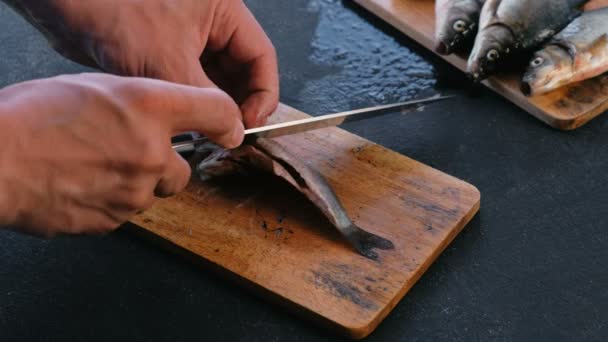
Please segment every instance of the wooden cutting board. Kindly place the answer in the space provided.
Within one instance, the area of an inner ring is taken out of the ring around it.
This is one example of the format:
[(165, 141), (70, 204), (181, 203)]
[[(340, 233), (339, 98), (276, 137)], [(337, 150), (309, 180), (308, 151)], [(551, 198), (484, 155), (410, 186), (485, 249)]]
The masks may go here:
[[(580, 127), (608, 109), (608, 73), (593, 79), (559, 89), (545, 95), (528, 98), (520, 90), (520, 81), (523, 73), (503, 74), (486, 80), (483, 84), (488, 87), (552, 127), (562, 130), (572, 130)], [(434, 1), (430, 0), (356, 0), (354, 1), (378, 16), (428, 49), (433, 50), (435, 25), (435, 18)], [(467, 56), (440, 56), (460, 70), (466, 70)], [(608, 6), (608, 0), (594, 0), (589, 2), (587, 9)]]
[[(356, 254), (321, 214), (299, 193), (278, 178), (236, 178), (220, 183), (203, 183), (194, 178), (186, 191), (170, 199), (161, 200), (151, 209), (135, 218), (136, 231), (190, 257), (211, 269), (217, 270), (302, 315), (351, 338), (364, 338), (377, 327), (438, 256), (479, 210), (480, 194), (473, 186), (338, 128), (327, 128), (320, 130), (277, 139), (291, 152), (307, 161), (328, 179), (354, 222), (361, 227), (391, 240), (397, 248), (391, 251), (380, 251), (380, 260), (374, 261)], [(297, 119), (307, 115), (282, 105), (272, 119), (276, 122)]]

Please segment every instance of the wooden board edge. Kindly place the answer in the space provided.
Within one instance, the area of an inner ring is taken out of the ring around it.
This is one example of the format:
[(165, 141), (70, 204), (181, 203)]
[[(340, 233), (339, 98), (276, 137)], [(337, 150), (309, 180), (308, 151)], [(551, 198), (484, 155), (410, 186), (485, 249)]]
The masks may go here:
[(193, 265), (209, 271), (216, 276), (248, 291), (259, 298), (270, 301), (273, 304), (286, 309), (287, 313), (291, 313), (310, 322), (320, 327), (323, 327), (349, 338), (349, 333), (348, 329), (290, 300), (261, 286), (250, 280), (243, 277), (238, 274), (227, 269), (204, 258), (169, 240), (163, 238), (157, 235), (133, 222), (129, 222), (120, 228), (126, 232), (140, 238), (153, 246), (158, 247), (188, 261)]
[(608, 100), (604, 101), (594, 108), (581, 115), (571, 118), (564, 119), (554, 115), (553, 116), (549, 115), (538, 107), (527, 101), (521, 101), (517, 99), (517, 95), (513, 91), (513, 90), (492, 79), (481, 82), (486, 86), (525, 111), (537, 119), (543, 122), (553, 128), (562, 131), (572, 131), (582, 127), (593, 119), (605, 112), (608, 108)]
[(467, 213), (462, 218), (441, 243), (432, 255), (420, 266), (420, 270), (409, 282), (405, 284), (400, 293), (394, 299), (392, 303), (368, 324), (358, 328), (351, 328), (349, 331), (350, 335), (348, 337), (357, 340), (363, 339), (367, 337), (377, 329), (384, 320), (393, 310), (428, 270), (445, 250), (464, 229), (470, 223), (480, 210), (481, 206), (481, 195), (478, 189), (469, 183), (461, 181), (473, 190), (477, 198), (476, 202)]
[(480, 209), (481, 195), (478, 189), (471, 184), (461, 181), (474, 192), (477, 199), (476, 203), (462, 218), (456, 226), (421, 267), (419, 272), (409, 282), (405, 283), (399, 294), (389, 304), (367, 323), (357, 327), (348, 327), (331, 320), (319, 314), (261, 286), (229, 270), (202, 257), (171, 241), (165, 239), (132, 222), (125, 224), (121, 229), (150, 243), (187, 260), (196, 266), (208, 269), (216, 275), (248, 290), (254, 295), (267, 300), (318, 326), (323, 327), (344, 337), (355, 340), (361, 340), (373, 333), (424, 274), (449, 245), (478, 213)]
[[(553, 128), (563, 131), (570, 131), (578, 129), (607, 110), (608, 110), (608, 99), (596, 107), (596, 108), (574, 118), (562, 119), (549, 115), (528, 101), (523, 101), (519, 98), (509, 89), (507, 89), (494, 79), (491, 78), (482, 82), (483, 85), (492, 90), (530, 114), (537, 119)], [(453, 55), (446, 56), (436, 53), (432, 47), (432, 43), (421, 34), (411, 29), (404, 24), (395, 19), (394, 15), (378, 4), (370, 0), (354, 0), (354, 2), (371, 13), (379, 17), (390, 25), (430, 51), (453, 66), (462, 71), (466, 70), (466, 66), (460, 58)]]
[(584, 126), (592, 120), (601, 115), (605, 113), (608, 109), (608, 100), (602, 103), (592, 110), (588, 111), (585, 115), (579, 117), (572, 120), (566, 120), (562, 122), (563, 126), (560, 128), (565, 131), (572, 131)]

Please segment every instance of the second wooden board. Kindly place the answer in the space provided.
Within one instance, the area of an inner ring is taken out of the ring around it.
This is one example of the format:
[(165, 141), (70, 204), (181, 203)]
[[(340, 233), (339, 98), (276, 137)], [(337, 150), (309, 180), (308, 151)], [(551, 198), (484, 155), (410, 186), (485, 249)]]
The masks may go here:
[[(520, 84), (521, 74), (508, 74), (493, 77), (485, 81), (484, 85), (495, 91), (542, 121), (555, 128), (563, 130), (572, 130), (578, 128), (604, 112), (608, 109), (608, 74), (593, 79), (559, 89), (545, 95), (528, 98), (520, 90)], [(354, 1), (378, 16), (428, 49), (433, 50), (435, 23), (434, 1), (428, 0), (356, 0)], [(466, 70), (466, 56), (440, 56), (461, 70)], [(595, 0), (589, 2), (587, 9), (600, 7), (608, 5), (606, 0)]]

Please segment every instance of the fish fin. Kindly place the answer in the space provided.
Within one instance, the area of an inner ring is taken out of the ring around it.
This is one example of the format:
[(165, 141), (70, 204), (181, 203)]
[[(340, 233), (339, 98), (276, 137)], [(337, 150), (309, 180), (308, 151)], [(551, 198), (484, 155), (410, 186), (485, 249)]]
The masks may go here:
[(353, 224), (348, 230), (350, 233), (346, 237), (352, 245), (361, 255), (374, 260), (378, 260), (378, 255), (373, 249), (390, 250), (394, 249), (394, 244), (389, 240), (368, 232)]
[(576, 60), (577, 56), (579, 50), (577, 46), (570, 41), (566, 39), (558, 39), (554, 37), (547, 45), (553, 45), (559, 47), (565, 51), (573, 62)]
[(498, 22), (497, 14), (499, 6), (500, 6), (501, 0), (487, 0), (483, 6), (480, 16), (479, 23), (479, 28), (480, 30), (487, 27), (492, 25)]
[[(248, 163), (239, 160), (232, 155), (236, 154), (243, 153), (243, 150), (250, 147), (244, 146), (239, 149), (230, 151), (219, 147), (214, 150), (204, 152), (209, 154), (205, 158), (197, 162), (195, 170), (201, 181), (207, 181), (216, 178), (236, 174), (240, 174), (245, 175), (249, 174), (247, 167)], [(213, 146), (209, 146), (210, 150)]]

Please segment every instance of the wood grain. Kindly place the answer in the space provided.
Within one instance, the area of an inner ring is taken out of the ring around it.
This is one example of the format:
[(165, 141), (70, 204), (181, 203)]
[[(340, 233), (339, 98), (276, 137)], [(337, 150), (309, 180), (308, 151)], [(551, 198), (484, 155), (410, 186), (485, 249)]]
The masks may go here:
[[(484, 85), (493, 90), (529, 113), (552, 127), (562, 130), (572, 130), (582, 126), (594, 118), (608, 110), (608, 75), (603, 75), (593, 79), (559, 89), (547, 94), (528, 98), (520, 90), (520, 82), (522, 74), (513, 73), (497, 75), (483, 82)], [(428, 0), (354, 0), (359, 4), (381, 18), (425, 47), (433, 51), (435, 23), (434, 1)], [(462, 71), (466, 70), (466, 56), (440, 56), (444, 59)], [(608, 0), (595, 0), (588, 3), (587, 9), (608, 6)]]
[[(354, 222), (365, 229), (390, 239), (397, 248), (391, 251), (380, 251), (380, 260), (375, 261), (365, 258), (354, 252), (316, 208), (284, 182), (275, 178), (233, 178), (213, 183), (204, 183), (194, 179), (185, 192), (172, 198), (159, 201), (154, 207), (133, 220), (141, 233), (200, 260), (300, 314), (351, 338), (363, 338), (375, 329), (453, 239), (479, 210), (480, 195), (476, 188), (464, 182), (337, 128), (329, 128), (277, 139), (289, 151), (307, 161), (324, 175), (335, 190)], [(275, 122), (301, 118), (307, 115), (282, 105), (273, 118)]]

